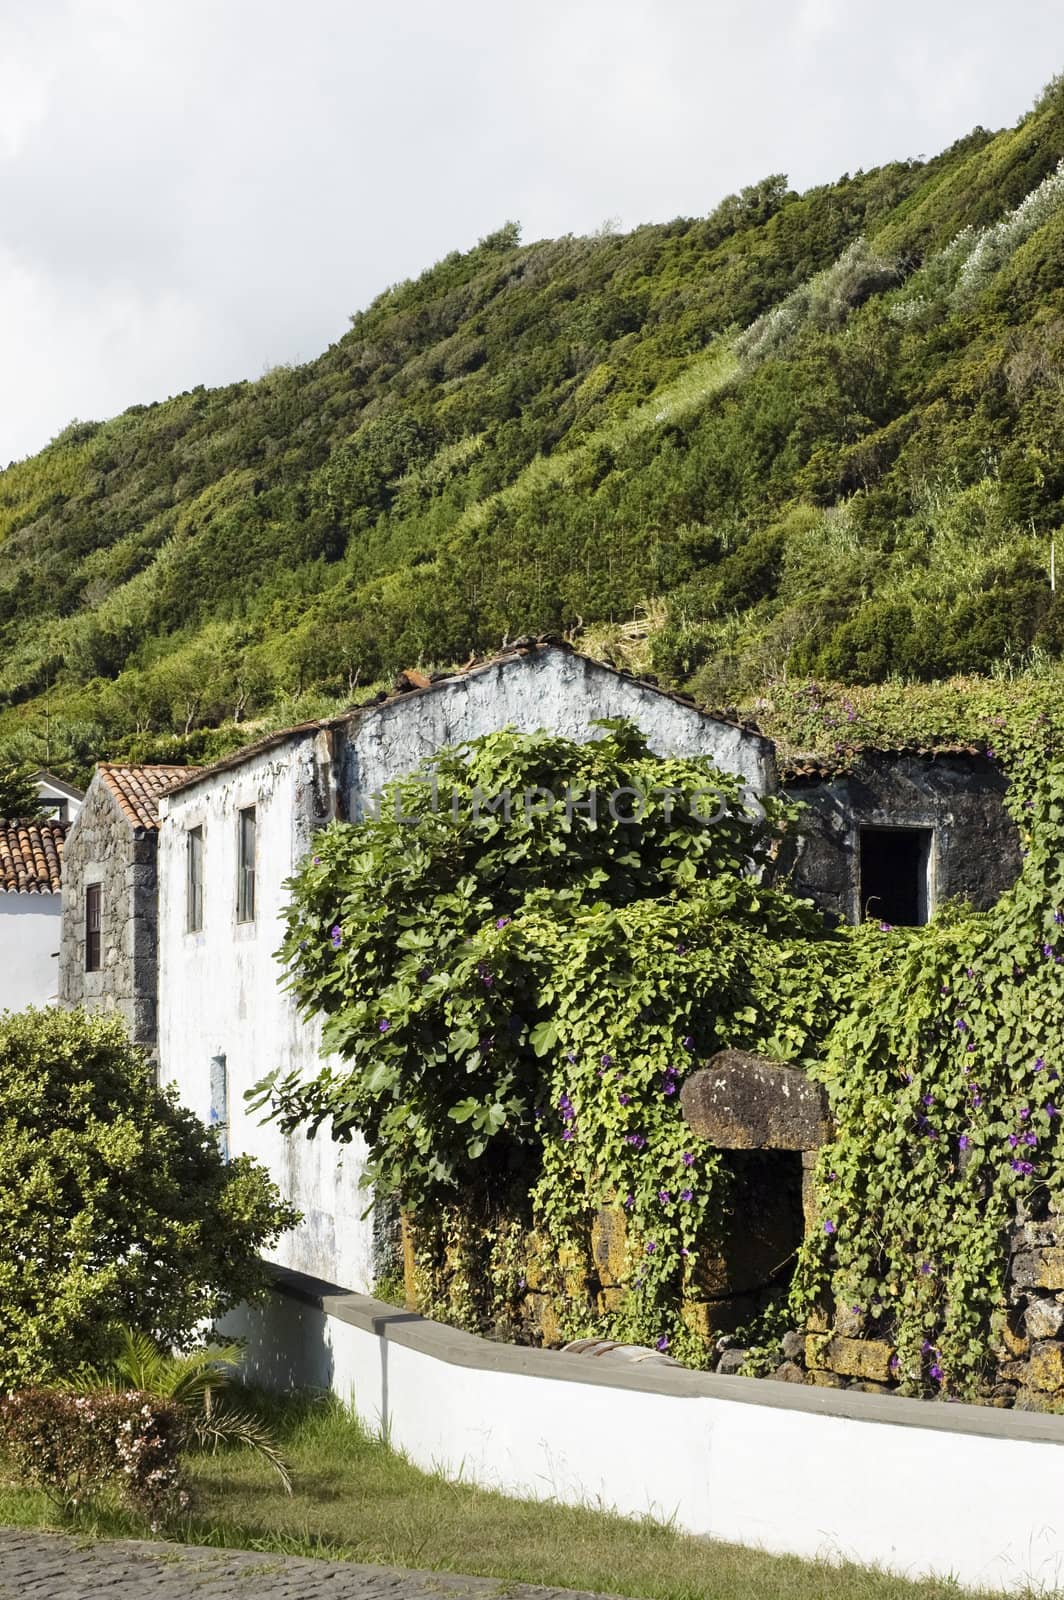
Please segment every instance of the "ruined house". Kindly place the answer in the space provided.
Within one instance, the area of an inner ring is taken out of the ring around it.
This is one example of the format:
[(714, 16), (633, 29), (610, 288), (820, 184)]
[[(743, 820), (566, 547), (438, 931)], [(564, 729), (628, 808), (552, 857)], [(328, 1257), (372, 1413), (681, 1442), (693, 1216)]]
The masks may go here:
[[(115, 1006), (125, 1013), (139, 1041), (158, 1048), (159, 1071), (232, 1151), (258, 1154), (305, 1219), (277, 1248), (281, 1264), (359, 1290), (375, 1277), (374, 1241), (360, 1179), (366, 1152), (357, 1136), (347, 1145), (287, 1138), (246, 1107), (245, 1093), (274, 1068), (314, 1075), (321, 1066), (320, 1029), (298, 1017), (276, 963), (289, 876), (311, 846), (315, 830), (334, 820), (356, 820), (388, 781), (409, 773), (441, 748), (508, 727), (592, 739), (602, 718), (626, 718), (640, 727), (657, 753), (704, 757), (739, 778), (754, 797), (781, 789), (774, 745), (755, 729), (704, 712), (693, 701), (599, 664), (556, 643), (527, 644), (448, 676), (405, 673), (396, 691), (339, 717), (284, 730), (203, 769), (100, 767), (67, 844), (61, 996), (65, 1002)], [(885, 922), (922, 922), (945, 896), (965, 893), (981, 906), (990, 903), (1019, 870), (1018, 843), (1004, 804), (1005, 782), (993, 762), (973, 751), (861, 753), (829, 770), (812, 762), (794, 763), (784, 775), (785, 793), (805, 803), (801, 825), (779, 868), (831, 917), (855, 920), (867, 910)], [(800, 1222), (801, 1160), (783, 1159)], [(766, 1250), (776, 1249), (777, 1231), (766, 1226)]]
[(794, 761), (781, 775), (785, 793), (803, 808), (780, 864), (795, 891), (813, 900), (831, 921), (855, 923), (867, 919), (898, 925), (923, 925), (946, 899), (964, 899), (980, 910), (986, 909), (1015, 881), (1020, 869), (1020, 837), (1005, 805), (1007, 782), (996, 762), (970, 746), (927, 750), (861, 751), (830, 765), (810, 759)]
[(59, 999), (64, 1005), (121, 1011), (134, 1041), (151, 1050), (155, 1047), (157, 1023), (157, 885), (158, 799), (170, 785), (195, 770), (177, 766), (128, 766), (100, 763), (66, 839), (62, 891), (62, 937), (59, 967)]
[(760, 795), (775, 788), (774, 749), (766, 738), (557, 645), (517, 648), (490, 662), (433, 681), (410, 674), (401, 691), (340, 718), (280, 732), (179, 782), (160, 802), (159, 911), (160, 1075), (176, 1082), (184, 1101), (218, 1129), (230, 1149), (260, 1155), (305, 1221), (277, 1247), (281, 1264), (362, 1290), (375, 1278), (372, 1228), (358, 1183), (365, 1161), (360, 1140), (337, 1148), (324, 1132), (315, 1140), (286, 1138), (245, 1107), (244, 1093), (274, 1067), (314, 1074), (321, 1065), (319, 1029), (298, 1018), (273, 955), (280, 942), (286, 879), (310, 846), (314, 831), (334, 819), (354, 819), (390, 779), (409, 773), (440, 748), (508, 727), (531, 732), (545, 727), (577, 739), (592, 739), (602, 717), (626, 717), (638, 725), (659, 754), (705, 755)]

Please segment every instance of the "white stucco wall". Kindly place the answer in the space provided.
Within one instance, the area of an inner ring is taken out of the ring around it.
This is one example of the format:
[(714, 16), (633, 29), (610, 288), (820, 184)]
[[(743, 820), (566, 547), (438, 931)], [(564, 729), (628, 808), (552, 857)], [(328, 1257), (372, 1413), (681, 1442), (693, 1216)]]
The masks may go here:
[(31, 1005), (39, 1007), (55, 1003), (58, 991), (59, 953), (61, 928), (61, 895), (55, 894), (20, 893), (0, 890), (0, 1010), (20, 1010)]
[[(161, 1081), (176, 1083), (181, 1099), (207, 1122), (211, 1116), (211, 1057), (226, 1056), (230, 1152), (254, 1154), (264, 1162), (285, 1196), (305, 1214), (302, 1226), (281, 1240), (272, 1257), (281, 1263), (334, 1281), (369, 1288), (373, 1275), (371, 1222), (361, 1218), (370, 1198), (357, 1187), (365, 1154), (361, 1141), (337, 1146), (323, 1128), (316, 1139), (287, 1138), (245, 1108), (243, 1093), (276, 1066), (313, 1076), (321, 1067), (318, 1028), (299, 1019), (288, 996), (280, 990), (281, 968), (273, 956), (281, 941), (282, 885), (309, 844), (314, 818), (314, 740), (308, 737), (250, 759), (162, 802), (158, 860), (159, 902), (159, 1068)], [(236, 922), (237, 813), (253, 804), (257, 814), (256, 915), (253, 924)], [(186, 933), (186, 829), (196, 826), (204, 832), (204, 912), (202, 932)]]
[(275, 1294), (265, 1307), (242, 1308), (224, 1323), (225, 1332), (246, 1337), (248, 1375), (273, 1388), (313, 1385), (331, 1388), (372, 1429), (386, 1429), (390, 1443), (420, 1467), (510, 1493), (669, 1519), (682, 1531), (798, 1556), (876, 1564), (908, 1577), (953, 1576), (968, 1587), (1054, 1593), (1064, 1577), (1064, 1419), (833, 1391), (643, 1365), (631, 1368), (599, 1358), (497, 1345), (355, 1297)]
[(641, 728), (655, 754), (709, 757), (722, 770), (740, 775), (758, 795), (774, 791), (777, 783), (772, 743), (729, 723), (716, 720), (645, 685), (567, 650), (544, 648), (444, 680), (425, 691), (394, 700), (352, 721), (349, 738), (349, 815), (357, 815), (356, 796), (375, 794), (387, 780), (410, 772), (440, 748), (511, 726), (526, 733), (543, 729), (582, 741), (600, 736), (592, 723), (604, 718), (626, 718)]

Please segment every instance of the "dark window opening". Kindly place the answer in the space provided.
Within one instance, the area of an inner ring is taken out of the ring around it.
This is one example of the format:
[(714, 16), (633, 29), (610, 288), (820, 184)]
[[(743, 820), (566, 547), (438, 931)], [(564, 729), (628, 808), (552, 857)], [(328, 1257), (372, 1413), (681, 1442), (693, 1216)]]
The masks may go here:
[(203, 828), (199, 826), (187, 830), (187, 886), (186, 931), (191, 932), (201, 931), (203, 927), (203, 895), (204, 889), (203, 866)]
[(89, 972), (100, 971), (102, 966), (102, 892), (100, 883), (87, 886), (85, 893), (85, 970)]
[(928, 923), (931, 909), (930, 873), (932, 830), (920, 828), (871, 828), (860, 830), (860, 907), (863, 918), (901, 926), (918, 926)]
[(252, 922), (255, 917), (256, 829), (256, 807), (250, 807), (240, 811), (238, 819), (238, 871), (237, 894), (237, 922)]

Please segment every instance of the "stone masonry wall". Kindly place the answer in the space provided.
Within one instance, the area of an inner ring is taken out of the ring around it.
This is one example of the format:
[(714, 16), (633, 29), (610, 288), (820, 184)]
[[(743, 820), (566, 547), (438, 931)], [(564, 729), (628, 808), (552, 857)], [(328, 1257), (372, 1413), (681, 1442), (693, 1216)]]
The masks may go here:
[(969, 899), (976, 909), (986, 909), (1014, 882), (1020, 871), (1019, 836), (1004, 804), (1008, 781), (989, 758), (966, 754), (880, 754), (865, 752), (847, 772), (824, 778), (792, 780), (784, 785), (787, 794), (806, 808), (781, 863), (796, 892), (813, 899), (820, 909), (842, 922), (860, 920), (859, 845), (860, 827), (910, 827), (933, 829), (934, 902), (955, 897)]
[[(81, 811), (68, 836), (64, 853), (62, 929), (58, 996), (62, 1005), (121, 1011), (136, 1042), (152, 1050), (157, 1033), (156, 833), (135, 828), (125, 819), (106, 784), (97, 776), (92, 782)], [(102, 960), (99, 972), (85, 971), (85, 894), (88, 886), (99, 882), (102, 892)]]

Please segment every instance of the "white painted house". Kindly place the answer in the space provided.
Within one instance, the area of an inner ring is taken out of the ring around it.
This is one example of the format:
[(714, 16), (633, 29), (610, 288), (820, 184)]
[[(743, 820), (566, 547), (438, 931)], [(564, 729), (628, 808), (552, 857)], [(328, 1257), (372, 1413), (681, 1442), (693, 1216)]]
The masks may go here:
[(53, 1004), (57, 998), (61, 925), (61, 866), (67, 823), (45, 819), (0, 821), (0, 1011)]
[(370, 1197), (357, 1186), (365, 1161), (361, 1141), (335, 1145), (324, 1128), (315, 1140), (285, 1136), (245, 1108), (244, 1091), (275, 1067), (316, 1075), (322, 1064), (318, 1027), (298, 1018), (273, 955), (281, 942), (285, 881), (310, 847), (314, 831), (332, 820), (358, 817), (362, 804), (388, 781), (415, 769), (438, 749), (510, 726), (528, 732), (544, 729), (585, 740), (594, 737), (596, 719), (625, 716), (642, 729), (656, 753), (707, 756), (761, 794), (776, 788), (773, 746), (761, 736), (555, 644), (520, 649), (463, 672), (415, 687), (328, 723), (313, 723), (277, 734), (180, 782), (159, 801), (159, 1056), (161, 1081), (175, 1081), (183, 1100), (205, 1120), (220, 1124), (230, 1150), (258, 1155), (306, 1220), (277, 1246), (278, 1263), (354, 1290), (367, 1289), (374, 1278), (372, 1226), (364, 1214)]

